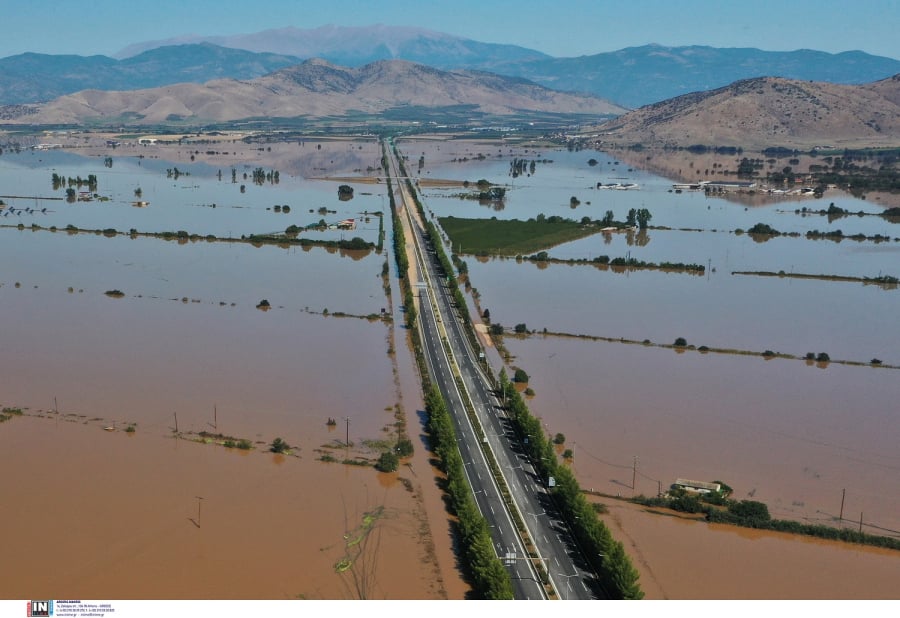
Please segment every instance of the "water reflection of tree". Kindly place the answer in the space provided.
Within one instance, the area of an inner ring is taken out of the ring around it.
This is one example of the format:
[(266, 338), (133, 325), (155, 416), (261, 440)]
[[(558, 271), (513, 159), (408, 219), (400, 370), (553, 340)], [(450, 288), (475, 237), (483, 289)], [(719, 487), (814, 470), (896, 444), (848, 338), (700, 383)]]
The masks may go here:
[(650, 238), (647, 229), (641, 229), (636, 233), (632, 230), (628, 230), (626, 239), (628, 246), (632, 246), (643, 247), (649, 244)]
[(482, 206), (488, 207), (496, 211), (503, 211), (505, 208), (505, 200), (499, 200), (479, 199), (479, 204)]

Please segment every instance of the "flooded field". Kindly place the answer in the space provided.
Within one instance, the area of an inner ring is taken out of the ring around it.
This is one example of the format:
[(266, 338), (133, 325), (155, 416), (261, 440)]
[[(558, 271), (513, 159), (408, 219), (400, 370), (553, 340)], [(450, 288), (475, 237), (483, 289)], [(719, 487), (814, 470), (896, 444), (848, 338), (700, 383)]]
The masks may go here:
[[(673, 193), (672, 181), (605, 154), (515, 145), (490, 148), (462, 142), (437, 143), (422, 141), (407, 145), (411, 164), (420, 156), (426, 207), (438, 217), (529, 219), (538, 215), (599, 219), (610, 209), (622, 221), (629, 208), (646, 208), (653, 214), (648, 231), (601, 234), (547, 249), (552, 258), (575, 260), (601, 256), (703, 264), (703, 274), (532, 262), (466, 255), (465, 247), (453, 246), (468, 264), (470, 284), (478, 291), (478, 306), (508, 330), (525, 323), (530, 337), (504, 337), (510, 366), (524, 368), (535, 395), (528, 403), (550, 434), (563, 433), (574, 453), (573, 468), (582, 487), (613, 495), (657, 495), (679, 478), (720, 479), (735, 488), (735, 498), (765, 501), (774, 517), (837, 526), (845, 490), (844, 526), (877, 534), (900, 536), (900, 433), (898, 371), (869, 364), (872, 359), (900, 365), (900, 332), (895, 326), (897, 287), (814, 279), (768, 278), (731, 274), (735, 271), (764, 271), (864, 277), (897, 276), (900, 226), (878, 215), (883, 206), (833, 190), (820, 199), (711, 197), (701, 192)], [(632, 552), (653, 557), (642, 571), (650, 598), (895, 598), (884, 585), (898, 574), (900, 558), (890, 552), (871, 557), (867, 551), (768, 534), (750, 543), (745, 532), (677, 522), (661, 516), (630, 517)], [(466, 189), (431, 181), (438, 178), (475, 182), (481, 178), (508, 187), (505, 201), (485, 204), (457, 197)], [(839, 230), (845, 234), (882, 235), (884, 241), (809, 240), (806, 232)], [(825, 352), (833, 360), (857, 361), (861, 366), (762, 357), (765, 350), (800, 356)], [(848, 560), (872, 576), (865, 582), (837, 581), (848, 569), (820, 566), (827, 560)], [(718, 354), (639, 345), (641, 341), (669, 346), (680, 336), (692, 347), (707, 346), (755, 355)], [(835, 219), (801, 212), (828, 208), (831, 203), (848, 211), (872, 213)], [(759, 222), (796, 237), (759, 237), (741, 233)], [(720, 553), (754, 565), (747, 581), (725, 564)], [(513, 157), (537, 161), (533, 172), (513, 178), (509, 172)], [(628, 190), (597, 189), (597, 182), (638, 185)], [(773, 553), (784, 559), (786, 573), (767, 564)], [(610, 338), (604, 341), (541, 334), (545, 332)], [(717, 548), (691, 561), (699, 545)], [(669, 528), (691, 526), (690, 534)], [(797, 570), (804, 573), (791, 588)]]
[[(71, 136), (65, 150), (8, 152), (0, 160), (0, 224), (0, 406), (23, 407), (25, 414), (0, 425), (1, 460), (16, 473), (3, 476), (0, 513), (12, 534), (9, 568), (0, 569), (2, 595), (144, 598), (462, 599), (469, 591), (458, 572), (449, 524), (421, 434), (421, 395), (406, 345), (396, 288), (389, 298), (381, 276), (387, 252), (219, 242), (353, 218), (355, 229), (302, 230), (305, 239), (378, 241), (379, 214), (387, 208), (386, 185), (377, 179), (380, 151), (376, 142), (298, 140), (290, 143), (102, 147)], [(528, 403), (550, 432), (566, 434), (580, 485), (605, 493), (653, 495), (679, 477), (725, 480), (740, 498), (763, 500), (775, 516), (833, 524), (846, 489), (845, 519), (875, 533), (900, 534), (900, 474), (897, 369), (698, 352), (541, 334), (587, 335), (668, 344), (683, 336), (689, 345), (802, 354), (827, 352), (833, 360), (900, 364), (900, 335), (893, 322), (899, 290), (857, 283), (732, 275), (733, 270), (761, 270), (859, 276), (897, 275), (900, 227), (879, 216), (835, 220), (793, 212), (802, 206), (878, 212), (878, 205), (836, 193), (817, 200), (747, 204), (697, 193), (671, 194), (672, 181), (602, 153), (494, 143), (417, 141), (399, 144), (422, 182), (425, 207), (437, 216), (602, 218), (607, 209), (623, 220), (629, 208), (648, 208), (653, 216), (649, 231), (596, 235), (548, 250), (555, 259), (631, 256), (640, 260), (694, 262), (708, 266), (703, 275), (528, 262), (464, 255), (481, 307), (506, 328), (523, 322), (534, 334), (526, 338), (505, 337), (512, 364), (526, 369), (536, 395)], [(897, 573), (896, 555), (860, 559), (869, 583), (835, 587), (830, 572), (805, 580), (795, 596), (761, 578), (753, 595), (720, 568), (714, 592), (697, 585), (718, 563), (700, 555), (693, 570), (674, 566), (686, 549), (659, 541), (664, 526), (694, 526), (681, 535), (699, 545), (715, 535), (715, 547), (758, 562), (758, 549), (793, 557), (787, 563), (814, 573), (836, 550), (796, 550), (807, 542), (771, 535), (751, 543), (737, 532), (657, 518), (633, 525), (623, 516), (618, 530), (632, 540), (650, 598), (881, 598), (879, 584)], [(323, 455), (371, 461), (396, 435), (397, 409), (405, 413), (417, 454), (397, 475), (320, 460)], [(483, 179), (509, 187), (505, 202), (486, 205), (458, 198), (462, 181)], [(51, 180), (54, 173), (67, 177), (97, 175), (97, 199), (69, 202)], [(247, 439), (256, 447), (249, 452), (190, 441), (203, 431)], [(802, 233), (839, 228), (846, 234), (885, 235), (887, 242), (807, 240)], [(801, 237), (756, 238), (734, 232), (761, 222)], [(127, 235), (132, 230), (150, 233), (185, 231), (198, 238), (174, 240)], [(511, 178), (510, 159), (536, 159), (534, 172)], [(266, 452), (275, 436), (296, 447), (289, 457)], [(280, 169), (279, 181), (252, 182), (252, 173)], [(597, 183), (636, 183), (635, 190), (596, 189)], [(44, 550), (53, 552), (57, 569), (48, 577)], [(339, 199), (340, 184), (354, 186), (353, 200)], [(71, 227), (122, 232), (107, 235), (65, 230)], [(353, 569), (337, 569), (352, 548)]]
[[(322, 464), (304, 448), (300, 458), (200, 445), (164, 437), (143, 428), (134, 434), (107, 433), (90, 424), (23, 417), (4, 423), (0, 436), (5, 462), (16, 462), (2, 482), (4, 499), (0, 509), (6, 530), (3, 565), (0, 594), (3, 598), (36, 597), (149, 599), (172, 598), (205, 599), (355, 599), (442, 598), (440, 573), (428, 549), (427, 518), (417, 499), (394, 475), (383, 475), (366, 468)], [(352, 568), (339, 573), (335, 566), (349, 558)]]
[(900, 459), (896, 446), (900, 437), (895, 405), (900, 393), (900, 382), (892, 370), (832, 365), (824, 369), (798, 361), (712, 354), (611, 343), (540, 337), (520, 341), (507, 337), (506, 346), (530, 376), (529, 384), (537, 394), (528, 404), (550, 433), (562, 432), (568, 438), (566, 446), (574, 450), (574, 469), (582, 487), (610, 494), (654, 496), (680, 478), (722, 480), (734, 488), (736, 498), (761, 500), (767, 504), (773, 517), (831, 524), (839, 515), (843, 488), (847, 490), (844, 516), (853, 528), (863, 512), (865, 522), (888, 530), (868, 526), (868, 532), (897, 534), (900, 529)]
[[(0, 590), (4, 598), (39, 596), (102, 598), (421, 599), (462, 598), (469, 592), (457, 569), (447, 515), (436, 485), (416, 412), (422, 405), (402, 331), (394, 333), (395, 304), (385, 290), (381, 271), (388, 258), (384, 252), (220, 242), (216, 239), (282, 232), (288, 227), (355, 218), (355, 228), (301, 231), (301, 237), (329, 241), (357, 236), (376, 244), (386, 187), (365, 176), (365, 166), (381, 157), (375, 142), (277, 143), (257, 165), (282, 166), (279, 183), (244, 181), (258, 163), (235, 163), (237, 183), (230, 182), (231, 161), (222, 166), (190, 159), (189, 151), (165, 147), (6, 152), (0, 159), (0, 309), (0, 405), (24, 410), (0, 426), (0, 444), (9, 474), (0, 482), (2, 518), (15, 533), (6, 543)], [(379, 474), (370, 464), (397, 439), (399, 414), (408, 416), (416, 455), (396, 474)], [(51, 187), (52, 173), (70, 177), (97, 175), (96, 199), (65, 201), (65, 187)], [(150, 233), (185, 230), (199, 238), (174, 240), (126, 235), (132, 229)], [(252, 449), (225, 448), (200, 432), (248, 441)], [(291, 445), (289, 456), (267, 452), (276, 436)], [(341, 200), (336, 187), (347, 182), (356, 189), (352, 200)], [(118, 234), (75, 232), (66, 226), (123, 232)], [(342, 174), (343, 180), (312, 180), (303, 176)], [(293, 158), (288, 147), (310, 153)], [(166, 176), (177, 165), (181, 177)], [(344, 458), (368, 465), (344, 465)]]
[(641, 583), (647, 599), (709, 600), (714, 599), (780, 600), (873, 599), (895, 600), (897, 596), (895, 583), (900, 575), (900, 557), (890, 550), (853, 546), (821, 540), (713, 524), (662, 514), (655, 514), (635, 505), (608, 499), (600, 499), (610, 510), (603, 518), (616, 538), (624, 544), (641, 576)]

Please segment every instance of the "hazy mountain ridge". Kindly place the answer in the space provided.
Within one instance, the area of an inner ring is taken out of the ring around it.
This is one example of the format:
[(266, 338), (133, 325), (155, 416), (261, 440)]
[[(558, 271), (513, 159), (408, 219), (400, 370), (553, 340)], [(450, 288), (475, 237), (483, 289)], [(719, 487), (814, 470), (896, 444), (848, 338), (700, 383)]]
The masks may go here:
[(729, 146), (778, 146), (802, 148), (817, 146), (862, 147), (864, 146), (900, 146), (900, 75), (864, 85), (844, 85), (767, 77), (742, 80), (712, 91), (692, 93), (640, 108), (598, 127), (604, 139), (649, 145), (689, 146), (695, 144)]
[(261, 117), (278, 118), (344, 116), (353, 113), (376, 114), (406, 106), (430, 108), (472, 106), (474, 113), (504, 115), (531, 112), (608, 116), (620, 114), (626, 110), (594, 97), (559, 93), (518, 78), (507, 78), (483, 72), (467, 71), (448, 72), (401, 60), (380, 61), (358, 68), (341, 67), (322, 60), (312, 60), (256, 79), (244, 81), (230, 79), (214, 80), (202, 85), (186, 83), (143, 90), (110, 92), (89, 90), (62, 97), (42, 105), (20, 106), (0, 112), (14, 122), (37, 124), (118, 123), (128, 118), (129, 124), (161, 124), (181, 120), (199, 123), (222, 122)]
[(312, 58), (322, 58), (340, 66), (358, 67), (383, 59), (402, 59), (446, 70), (462, 69), (483, 70), (528, 80), (556, 90), (587, 93), (633, 108), (692, 92), (722, 87), (737, 80), (765, 76), (850, 84), (867, 83), (900, 73), (900, 61), (855, 51), (833, 54), (810, 50), (773, 52), (750, 48), (716, 48), (704, 46), (669, 47), (648, 45), (574, 58), (556, 58), (522, 47), (481, 42), (419, 28), (378, 25), (365, 27), (326, 26), (307, 30), (289, 27), (233, 36), (190, 35), (131, 45), (114, 58), (26, 54), (0, 59), (0, 104), (39, 102), (86, 89), (127, 90), (185, 82), (202, 83), (217, 78), (251, 79)]
[(32, 103), (50, 100), (63, 95), (88, 89), (107, 90), (128, 90), (161, 86), (182, 82), (202, 83), (219, 78), (250, 79), (302, 62), (296, 57), (226, 48), (204, 44), (174, 46), (154, 49), (124, 60), (117, 60), (104, 56), (56, 56), (28, 53), (0, 59), (0, 104)]
[(768, 51), (752, 48), (717, 48), (700, 45), (673, 47), (651, 44), (573, 58), (554, 58), (540, 52), (515, 46), (482, 43), (443, 33), (417, 28), (377, 25), (365, 27), (326, 26), (307, 30), (290, 27), (257, 33), (220, 37), (193, 36), (134, 45), (119, 53), (126, 54), (174, 42), (206, 42), (253, 51), (287, 54), (303, 58), (320, 57), (344, 66), (359, 66), (380, 59), (404, 59), (445, 69), (481, 69), (505, 75), (522, 77), (557, 90), (589, 93), (632, 109), (691, 92), (718, 88), (742, 79), (766, 76), (849, 84), (867, 83), (900, 73), (900, 60), (875, 56), (859, 51), (850, 51), (834, 54), (814, 50)]
[(486, 43), (421, 28), (379, 25), (355, 27), (329, 25), (311, 29), (301, 29), (291, 26), (254, 33), (225, 36), (188, 35), (171, 39), (138, 43), (127, 47), (116, 54), (116, 58), (127, 58), (138, 53), (173, 44), (204, 43), (250, 51), (290, 55), (302, 59), (321, 58), (343, 66), (358, 67), (380, 60), (401, 59), (446, 69), (467, 68), (486, 68), (501, 62), (537, 60), (550, 57), (540, 52), (513, 45)]
[(704, 46), (670, 47), (648, 45), (577, 58), (553, 58), (497, 67), (497, 72), (517, 75), (558, 90), (587, 92), (631, 108), (666, 100), (686, 93), (716, 89), (739, 80), (760, 77), (779, 77), (846, 84), (864, 84), (900, 73), (900, 61), (855, 51), (834, 54), (810, 50), (774, 52), (750, 48), (715, 48)]

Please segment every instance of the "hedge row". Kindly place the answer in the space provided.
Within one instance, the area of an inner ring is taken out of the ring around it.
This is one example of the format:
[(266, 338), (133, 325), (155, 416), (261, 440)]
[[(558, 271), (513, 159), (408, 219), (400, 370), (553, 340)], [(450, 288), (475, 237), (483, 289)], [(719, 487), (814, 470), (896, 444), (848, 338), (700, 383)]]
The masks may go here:
[(566, 520), (591, 567), (599, 575), (602, 588), (614, 599), (641, 599), (644, 595), (638, 582), (639, 576), (621, 542), (616, 541), (604, 523), (597, 518), (596, 511), (586, 499), (577, 481), (569, 468), (558, 463), (552, 441), (543, 431), (540, 421), (531, 414), (521, 396), (506, 376), (505, 371), (501, 371), (500, 382), (514, 426), (524, 442), (524, 449), (542, 478), (555, 477), (556, 485), (551, 491), (558, 507)]
[(473, 497), (472, 491), (465, 476), (463, 461), (457, 447), (456, 436), (451, 417), (444, 401), (436, 386), (432, 386), (426, 395), (425, 405), (428, 429), (431, 437), (433, 450), (441, 459), (441, 467), (447, 476), (446, 487), (450, 508), (458, 517), (457, 527), (464, 557), (464, 565), (473, 586), (485, 599), (513, 599), (513, 594), (510, 576), (496, 555), (487, 522), (478, 509)]
[[(433, 451), (441, 461), (440, 466), (447, 476), (446, 490), (450, 508), (457, 517), (457, 527), (464, 566), (473, 589), (485, 599), (513, 599), (512, 583), (509, 574), (496, 555), (487, 522), (480, 513), (475, 503), (471, 489), (465, 477), (462, 460), (458, 450), (452, 420), (440, 392), (430, 381), (422, 352), (420, 336), (415, 324), (416, 314), (407, 274), (409, 265), (406, 255), (404, 231), (397, 211), (389, 176), (388, 187), (394, 232), (394, 248), (404, 300), (406, 319), (425, 393), (427, 424)], [(383, 167), (389, 170), (386, 152), (383, 158)]]

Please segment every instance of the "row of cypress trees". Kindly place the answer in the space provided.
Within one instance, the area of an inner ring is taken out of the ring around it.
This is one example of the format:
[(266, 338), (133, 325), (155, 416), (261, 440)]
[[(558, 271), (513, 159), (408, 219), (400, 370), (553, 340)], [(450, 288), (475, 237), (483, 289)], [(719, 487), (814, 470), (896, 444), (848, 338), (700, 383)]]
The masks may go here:
[(539, 475), (546, 480), (553, 476), (556, 483), (551, 492), (562, 515), (566, 520), (586, 558), (600, 578), (601, 587), (614, 599), (642, 599), (644, 595), (638, 582), (639, 576), (621, 542), (615, 540), (608, 528), (598, 517), (593, 507), (586, 499), (574, 475), (569, 468), (559, 463), (551, 438), (544, 433), (539, 420), (531, 414), (521, 396), (507, 377), (505, 371), (500, 372), (500, 387), (506, 401), (508, 411), (516, 430), (523, 439), (525, 451), (533, 463)]
[[(431, 441), (431, 448), (440, 460), (440, 466), (446, 477), (446, 489), (448, 506), (457, 518), (456, 526), (466, 573), (475, 592), (486, 599), (513, 599), (512, 583), (509, 574), (496, 555), (487, 522), (478, 509), (464, 472), (462, 460), (457, 447), (455, 430), (445, 402), (436, 386), (431, 384), (422, 353), (421, 343), (416, 323), (417, 316), (408, 277), (409, 262), (406, 253), (405, 238), (388, 174), (388, 189), (394, 234), (394, 251), (403, 295), (407, 326), (409, 330), (425, 394), (427, 426)], [(386, 152), (382, 161), (385, 170), (389, 170)]]

